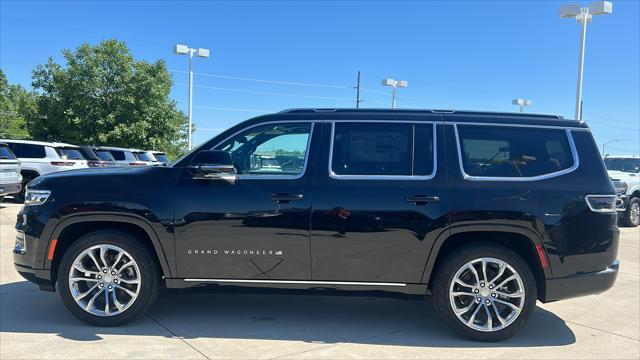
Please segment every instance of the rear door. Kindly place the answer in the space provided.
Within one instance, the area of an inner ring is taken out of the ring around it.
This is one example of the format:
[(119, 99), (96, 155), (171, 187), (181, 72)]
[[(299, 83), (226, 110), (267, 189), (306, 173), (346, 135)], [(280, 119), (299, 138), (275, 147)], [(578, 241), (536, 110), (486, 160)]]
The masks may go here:
[(312, 214), (311, 251), (313, 280), (330, 281), (420, 283), (427, 257), (435, 238), (447, 228), (448, 198), (447, 172), (443, 157), (436, 156), (444, 146), (442, 116), (434, 114), (421, 117), (414, 121), (334, 121), (325, 124), (323, 156), (320, 160)]

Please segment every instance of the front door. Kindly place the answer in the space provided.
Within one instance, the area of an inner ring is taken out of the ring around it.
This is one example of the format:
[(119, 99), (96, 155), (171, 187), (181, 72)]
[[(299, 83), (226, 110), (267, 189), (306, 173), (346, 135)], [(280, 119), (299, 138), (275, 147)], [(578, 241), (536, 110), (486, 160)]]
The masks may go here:
[(312, 218), (311, 253), (313, 280), (385, 283), (420, 283), (427, 258), (436, 237), (448, 228), (447, 214), (449, 203), (446, 166), (443, 157), (438, 157), (436, 153), (444, 147), (443, 125), (441, 115), (424, 116), (414, 122), (386, 121), (339, 121), (326, 123), (324, 132), (326, 156), (320, 160)]
[(245, 129), (218, 144), (212, 149), (228, 151), (231, 156), (238, 175), (235, 181), (195, 179), (190, 170), (186, 169), (176, 188), (175, 220), (176, 254), (178, 274), (181, 278), (216, 279), (260, 279), (265, 280), (310, 279), (310, 244), (309, 240), (310, 212), (313, 193), (314, 170), (309, 159), (310, 150), (319, 146), (321, 125), (302, 121), (257, 124)]

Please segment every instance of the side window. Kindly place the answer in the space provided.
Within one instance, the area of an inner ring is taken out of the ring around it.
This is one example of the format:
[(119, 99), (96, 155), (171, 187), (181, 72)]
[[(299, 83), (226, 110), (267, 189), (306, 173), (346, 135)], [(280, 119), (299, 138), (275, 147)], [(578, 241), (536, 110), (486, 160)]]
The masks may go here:
[(110, 152), (114, 158), (115, 160), (120, 161), (124, 161), (125, 159), (125, 155), (123, 151), (121, 151), (111, 150)]
[(517, 127), (493, 126), (457, 125), (460, 147), (461, 162), (465, 173), (470, 176), (489, 177), (533, 177), (557, 172), (573, 167), (574, 161), (565, 129), (521, 128)]
[(332, 173), (339, 176), (343, 175), (372, 176), (423, 176), (432, 175), (434, 168), (434, 150), (433, 125), (429, 124), (393, 123), (339, 122), (334, 124), (331, 166)]
[(13, 153), (19, 158), (45, 158), (46, 156), (44, 146), (40, 145), (19, 143), (12, 143), (11, 145)]
[(219, 145), (215, 149), (229, 152), (238, 174), (265, 175), (299, 175), (303, 173), (306, 160), (308, 145), (312, 128), (312, 123), (276, 123), (256, 126), (236, 135)]

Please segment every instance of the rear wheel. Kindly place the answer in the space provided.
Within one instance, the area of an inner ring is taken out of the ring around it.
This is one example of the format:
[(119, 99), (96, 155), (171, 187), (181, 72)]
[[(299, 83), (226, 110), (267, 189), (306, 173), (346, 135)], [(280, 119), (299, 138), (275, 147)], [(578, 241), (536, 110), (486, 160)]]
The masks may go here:
[(157, 297), (160, 287), (160, 271), (149, 250), (136, 238), (127, 233), (109, 230), (102, 230), (85, 235), (70, 246), (65, 253), (60, 264), (58, 275), (59, 292), (64, 304), (73, 315), (90, 324), (100, 326), (113, 326), (123, 324), (144, 313)]
[(635, 227), (640, 225), (640, 197), (634, 197), (630, 199), (625, 212), (621, 214), (620, 221), (623, 226)]
[(432, 290), (435, 307), (442, 319), (457, 333), (467, 338), (478, 341), (499, 341), (511, 337), (525, 325), (533, 312), (537, 296), (535, 279), (527, 264), (514, 252), (504, 247), (492, 244), (478, 244), (457, 249), (442, 262), (435, 275)]

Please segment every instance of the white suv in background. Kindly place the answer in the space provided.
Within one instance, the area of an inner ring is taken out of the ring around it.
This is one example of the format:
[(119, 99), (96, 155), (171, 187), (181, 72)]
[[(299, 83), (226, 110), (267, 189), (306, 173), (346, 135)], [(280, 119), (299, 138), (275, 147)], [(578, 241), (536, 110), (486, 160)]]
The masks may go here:
[(628, 226), (636, 226), (640, 225), (640, 157), (636, 156), (608, 156), (604, 158), (604, 162), (619, 197), (618, 205), (619, 217), (621, 225)]
[(0, 142), (7, 144), (9, 148), (21, 162), (22, 188), (19, 194), (14, 195), (17, 201), (22, 201), (24, 198), (24, 192), (27, 183), (38, 176), (54, 172), (84, 168), (88, 167), (87, 162), (79, 150), (77, 146), (69, 144), (53, 142), (44, 142), (25, 140), (18, 140), (0, 139)]
[(22, 186), (22, 177), (20, 173), (21, 169), (20, 162), (11, 151), (6, 143), (0, 142), (0, 203), (4, 196), (19, 193)]
[(111, 153), (112, 156), (115, 160), (119, 166), (144, 166), (148, 163), (138, 160), (132, 149), (115, 147), (100, 146), (97, 150), (101, 151), (105, 150)]

